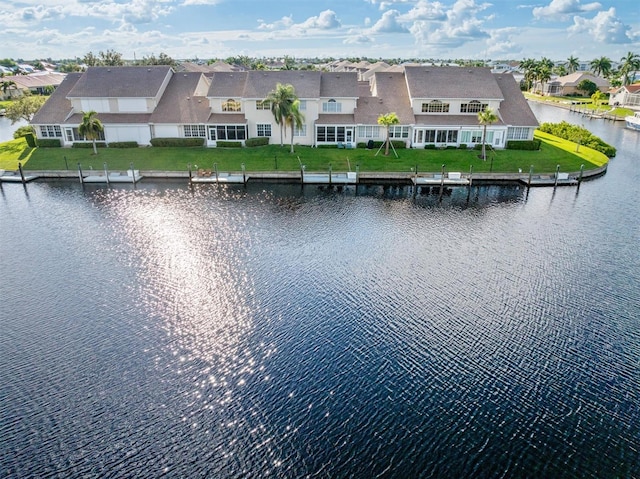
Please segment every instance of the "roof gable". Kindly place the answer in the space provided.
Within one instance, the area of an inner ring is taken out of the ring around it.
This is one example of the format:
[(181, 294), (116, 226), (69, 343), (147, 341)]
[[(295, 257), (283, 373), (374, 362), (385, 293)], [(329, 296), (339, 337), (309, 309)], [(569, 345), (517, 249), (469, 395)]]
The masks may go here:
[(539, 123), (522, 92), (518, 83), (511, 73), (497, 73), (493, 75), (499, 87), (503, 93), (504, 99), (501, 103), (498, 113), (503, 122), (507, 125), (522, 127), (537, 127)]
[(205, 123), (210, 115), (209, 102), (206, 97), (209, 81), (204, 74), (197, 72), (184, 72), (173, 75), (161, 99), (153, 113), (150, 121), (154, 123)]
[(67, 98), (67, 94), (76, 84), (81, 77), (83, 73), (69, 73), (49, 97), (45, 103), (33, 117), (31, 123), (34, 124), (60, 124), (65, 123), (72, 110), (71, 102)]
[(285, 84), (291, 84), (294, 88), (296, 96), (301, 99), (316, 98), (320, 98), (321, 80), (321, 72), (315, 71), (305, 71), (284, 70), (280, 71), (249, 71), (243, 97), (249, 99), (264, 99), (275, 89), (278, 83)]
[(170, 66), (147, 66), (143, 67), (90, 67), (86, 70), (67, 96), (70, 98), (152, 98), (160, 94), (168, 75), (173, 71)]
[(405, 71), (409, 92), (409, 96), (413, 99), (457, 99), (461, 98), (468, 99), (502, 99), (503, 95), (489, 68), (479, 67), (467, 68), (469, 67), (405, 66)]
[(321, 74), (320, 91), (318, 96), (325, 98), (356, 98), (358, 95), (358, 84), (357, 73), (353, 72), (340, 72), (330, 73), (326, 72)]

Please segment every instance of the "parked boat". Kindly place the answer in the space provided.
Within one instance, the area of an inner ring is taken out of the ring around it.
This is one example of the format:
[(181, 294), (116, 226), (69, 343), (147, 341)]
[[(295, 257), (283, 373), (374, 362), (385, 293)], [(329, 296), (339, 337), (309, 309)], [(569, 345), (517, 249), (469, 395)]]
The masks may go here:
[(640, 112), (635, 112), (635, 114), (634, 115), (625, 117), (626, 126), (631, 129), (637, 130), (640, 131)]

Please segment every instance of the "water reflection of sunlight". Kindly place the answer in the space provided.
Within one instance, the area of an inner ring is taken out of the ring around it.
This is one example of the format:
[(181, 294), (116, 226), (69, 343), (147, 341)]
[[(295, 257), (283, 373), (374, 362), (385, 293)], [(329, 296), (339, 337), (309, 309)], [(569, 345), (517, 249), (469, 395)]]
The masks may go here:
[[(141, 301), (152, 316), (160, 316), (167, 333), (172, 339), (172, 352), (180, 361), (205, 360), (225, 369), (232, 365), (236, 371), (251, 370), (252, 356), (240, 350), (240, 344), (250, 329), (249, 310), (242, 295), (252, 287), (242, 270), (239, 232), (211, 217), (211, 212), (197, 211), (187, 203), (173, 201), (169, 204), (161, 197), (135, 195), (119, 205), (121, 220), (125, 222), (126, 233), (137, 250), (137, 257), (131, 259), (138, 262), (144, 290), (140, 292)], [(225, 382), (224, 373), (219, 370), (210, 374), (212, 383)], [(206, 221), (202, 221), (202, 215), (207, 215)]]

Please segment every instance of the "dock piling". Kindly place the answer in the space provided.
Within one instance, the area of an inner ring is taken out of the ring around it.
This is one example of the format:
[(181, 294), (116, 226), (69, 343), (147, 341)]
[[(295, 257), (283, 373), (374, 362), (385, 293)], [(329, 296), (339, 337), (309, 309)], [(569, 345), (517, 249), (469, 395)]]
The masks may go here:
[(103, 165), (107, 185), (110, 185), (110, 181), (109, 176), (107, 164), (108, 163), (104, 162)]
[(192, 185), (192, 170), (191, 165), (189, 162), (187, 166), (188, 170), (189, 185)]
[(554, 189), (556, 188), (558, 183), (558, 179), (560, 167), (559, 163), (556, 168), (555, 178), (554, 183)]
[(24, 186), (26, 183), (26, 182), (21, 162), (18, 162), (18, 167), (21, 178), (21, 180)]
[(81, 185), (84, 185), (84, 181), (82, 169), (81, 165), (78, 161), (77, 165), (78, 167), (79, 178)]

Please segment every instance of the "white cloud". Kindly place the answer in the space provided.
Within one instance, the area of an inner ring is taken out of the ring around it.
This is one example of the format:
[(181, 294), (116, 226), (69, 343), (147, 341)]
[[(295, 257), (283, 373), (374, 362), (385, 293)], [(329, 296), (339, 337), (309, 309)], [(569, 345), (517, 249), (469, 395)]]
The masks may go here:
[(369, 3), (373, 5), (379, 4), (380, 5), (379, 9), (381, 10), (385, 10), (390, 7), (396, 4), (405, 4), (412, 3), (416, 0), (365, 0)]
[(259, 19), (259, 24), (258, 28), (261, 30), (270, 30), (268, 31), (287, 29), (293, 26), (294, 24), (293, 20), (292, 15), (288, 15), (290, 16), (285, 16), (278, 20), (272, 23), (267, 23)]
[(374, 41), (372, 37), (366, 34), (362, 33), (358, 34), (357, 34), (349, 36), (342, 42), (345, 44), (367, 44), (374, 43)]
[(623, 44), (632, 42), (640, 37), (638, 34), (634, 34), (630, 31), (630, 27), (626, 26), (621, 20), (617, 18), (615, 8), (611, 7), (609, 10), (600, 12), (592, 19), (583, 18), (578, 16), (574, 17), (574, 23), (569, 29), (569, 33), (581, 33), (585, 32), (594, 37), (597, 41), (610, 44)]
[(448, 11), (433, 10), (439, 12), (436, 20), (415, 20), (409, 29), (415, 39), (416, 44), (424, 47), (455, 48), (470, 42), (485, 39), (490, 36), (483, 27), (485, 19), (477, 18), (479, 14), (491, 5), (485, 3), (477, 4), (475, 0), (457, 0)]
[(441, 2), (434, 1), (421, 0), (405, 14), (399, 16), (399, 21), (411, 23), (419, 20), (438, 21), (442, 21), (446, 20), (446, 8)]
[(408, 30), (398, 22), (398, 18), (400, 14), (397, 10), (390, 10), (385, 12), (379, 20), (371, 27), (371, 31), (377, 33), (406, 33)]
[(572, 15), (584, 13), (597, 10), (603, 7), (599, 2), (594, 2), (582, 5), (580, 0), (552, 0), (549, 5), (542, 7), (535, 7), (532, 12), (534, 17), (537, 19), (550, 20), (566, 20)]
[(299, 25), (303, 28), (333, 29), (341, 26), (341, 24), (337, 17), (335, 12), (331, 10), (325, 10), (317, 16), (310, 17), (304, 22)]

